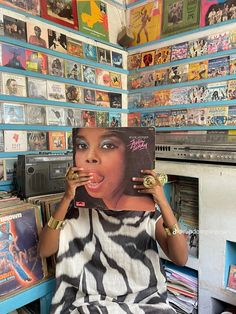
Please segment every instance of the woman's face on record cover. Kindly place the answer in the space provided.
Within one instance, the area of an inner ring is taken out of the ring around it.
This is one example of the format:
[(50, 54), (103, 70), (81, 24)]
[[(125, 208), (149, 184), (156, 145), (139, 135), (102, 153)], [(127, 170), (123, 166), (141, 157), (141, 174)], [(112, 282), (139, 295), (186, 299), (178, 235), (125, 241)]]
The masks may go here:
[(125, 167), (126, 169), (125, 150), (126, 152), (125, 144), (116, 134), (114, 131), (107, 129), (88, 129), (83, 128), (78, 131), (76, 141), (76, 147), (75, 162), (77, 167), (81, 167), (85, 170), (93, 173), (93, 178), (90, 183), (86, 184), (85, 188), (88, 194), (94, 198), (109, 199), (118, 194), (122, 193), (124, 189)]

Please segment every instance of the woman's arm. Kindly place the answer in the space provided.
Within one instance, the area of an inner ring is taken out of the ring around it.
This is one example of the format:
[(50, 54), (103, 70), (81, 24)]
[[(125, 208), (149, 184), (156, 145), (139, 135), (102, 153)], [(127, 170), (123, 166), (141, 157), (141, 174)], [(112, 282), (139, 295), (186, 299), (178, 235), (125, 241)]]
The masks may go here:
[[(188, 257), (188, 252), (186, 239), (184, 235), (178, 228), (177, 221), (169, 204), (167, 200), (162, 186), (158, 180), (157, 183), (154, 187), (146, 189), (142, 184), (136, 185), (135, 188), (139, 190), (140, 193), (145, 193), (152, 194), (155, 203), (159, 206), (162, 216), (156, 223), (156, 239), (164, 252), (172, 261), (178, 265), (184, 266), (186, 264)], [(143, 170), (141, 174), (151, 175), (156, 178), (156, 173), (152, 170)], [(143, 178), (133, 178), (134, 181), (138, 181), (139, 183), (143, 183)], [(166, 226), (171, 231), (177, 231), (175, 232), (171, 232), (169, 236), (165, 230)]]
[[(90, 173), (83, 172), (83, 168), (73, 167), (71, 169), (79, 175), (75, 180), (66, 178), (66, 186), (64, 195), (58, 207), (52, 216), (57, 220), (64, 221), (69, 206), (75, 195), (76, 188), (80, 186), (85, 185), (92, 177)], [(60, 229), (56, 230), (52, 229), (46, 224), (40, 235), (39, 240), (39, 253), (41, 257), (48, 257), (57, 252), (59, 245), (59, 241)]]

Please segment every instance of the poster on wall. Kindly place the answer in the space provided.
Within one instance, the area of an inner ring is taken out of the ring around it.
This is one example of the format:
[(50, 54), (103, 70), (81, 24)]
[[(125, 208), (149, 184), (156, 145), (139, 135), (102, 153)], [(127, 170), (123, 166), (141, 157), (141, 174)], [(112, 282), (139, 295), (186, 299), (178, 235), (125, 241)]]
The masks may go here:
[[(88, 182), (82, 186), (79, 186), (76, 190), (75, 203), (75, 207), (93, 208), (117, 210), (145, 210), (147, 211), (154, 210), (154, 204), (152, 196), (147, 193), (139, 193), (134, 186), (133, 177), (142, 177), (145, 175), (141, 173), (141, 169), (153, 169), (155, 158), (155, 128), (125, 127), (118, 128), (116, 127), (100, 127), (95, 128), (73, 128), (73, 151), (74, 165), (84, 169), (80, 171), (80, 176), (88, 177), (88, 174), (92, 176)], [(101, 147), (96, 156), (101, 161), (98, 163), (94, 162), (89, 164), (87, 160), (92, 157), (94, 147)], [(102, 112), (97, 112), (97, 120), (103, 119)], [(97, 121), (97, 127), (102, 125)]]
[(108, 21), (107, 6), (104, 2), (100, 1), (91, 0), (89, 1), (77, 0), (77, 8), (79, 24), (79, 30), (84, 33), (93, 36), (102, 40), (109, 41)]
[(200, 5), (200, 1), (198, 0), (194, 1), (190, 0), (164, 0), (163, 14), (162, 37), (169, 36), (178, 33), (190, 30), (199, 27)]
[(162, 0), (156, 0), (147, 4), (130, 9), (129, 17), (129, 21), (130, 29), (134, 36), (134, 41), (132, 42), (132, 46), (143, 44), (160, 38), (161, 25), (162, 7)]
[(235, 19), (236, 17), (236, 0), (201, 0), (201, 5), (200, 26), (202, 27), (212, 25), (229, 20)]
[(65, 26), (78, 29), (78, 21), (76, 7), (76, 0), (56, 0), (58, 1), (50, 0), (41, 0), (41, 16), (47, 19)]

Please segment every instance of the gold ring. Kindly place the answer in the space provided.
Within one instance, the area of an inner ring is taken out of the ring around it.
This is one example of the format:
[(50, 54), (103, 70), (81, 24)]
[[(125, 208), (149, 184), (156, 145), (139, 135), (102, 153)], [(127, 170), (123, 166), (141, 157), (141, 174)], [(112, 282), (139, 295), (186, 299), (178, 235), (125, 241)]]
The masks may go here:
[(71, 167), (67, 170), (67, 172), (65, 176), (68, 180), (77, 180), (79, 178), (79, 174), (77, 172), (73, 171)]
[(157, 185), (158, 182), (156, 178), (155, 177), (151, 175), (148, 175), (144, 177), (143, 184), (145, 188), (152, 188)]

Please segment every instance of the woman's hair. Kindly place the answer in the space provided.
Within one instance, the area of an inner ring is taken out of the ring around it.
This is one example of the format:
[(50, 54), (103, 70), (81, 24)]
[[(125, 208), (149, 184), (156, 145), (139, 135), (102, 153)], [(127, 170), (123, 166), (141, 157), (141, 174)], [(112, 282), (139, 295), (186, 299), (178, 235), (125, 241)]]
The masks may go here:
[[(126, 154), (125, 158), (126, 162), (124, 183), (125, 185), (124, 190), (124, 194), (129, 195), (135, 195), (142, 196), (133, 188), (134, 182), (132, 181), (132, 177), (142, 177), (140, 170), (145, 169), (154, 169), (155, 139), (155, 132), (154, 128), (128, 127), (115, 128), (109, 127), (111, 128), (106, 128), (108, 131), (113, 133), (122, 140), (126, 147), (125, 154)], [(86, 204), (94, 204), (86, 207), (106, 207), (103, 201), (100, 199), (93, 198), (89, 196), (84, 187), (79, 187), (76, 192), (75, 200), (79, 198)], [(75, 163), (76, 143), (76, 139), (79, 132), (81, 128), (73, 129), (73, 157)], [(97, 128), (94, 128), (95, 133)]]

